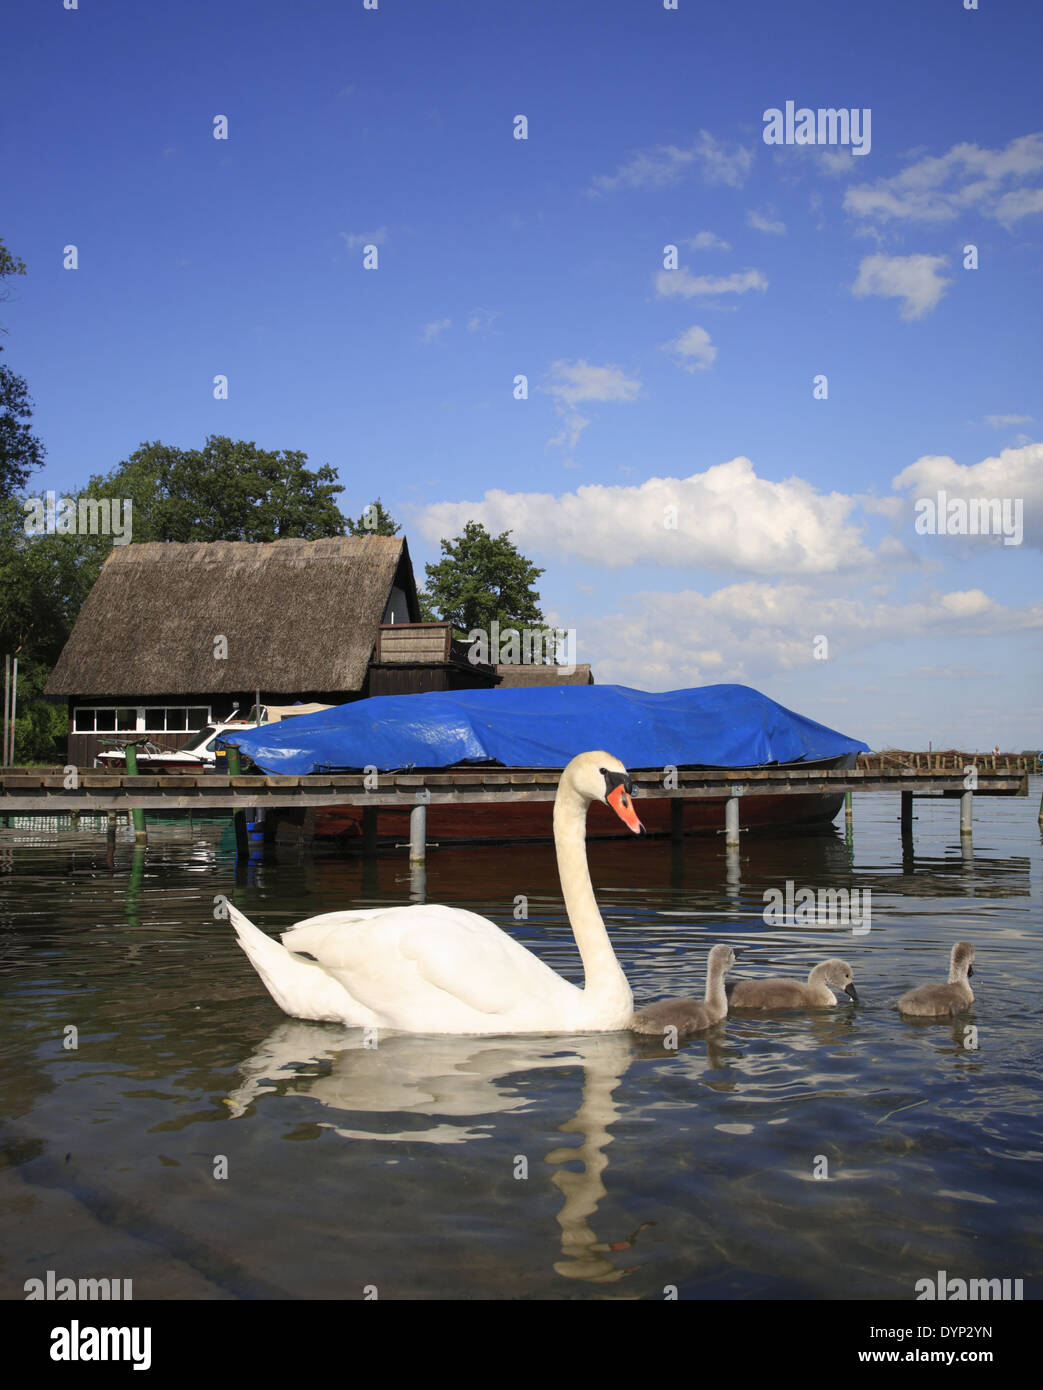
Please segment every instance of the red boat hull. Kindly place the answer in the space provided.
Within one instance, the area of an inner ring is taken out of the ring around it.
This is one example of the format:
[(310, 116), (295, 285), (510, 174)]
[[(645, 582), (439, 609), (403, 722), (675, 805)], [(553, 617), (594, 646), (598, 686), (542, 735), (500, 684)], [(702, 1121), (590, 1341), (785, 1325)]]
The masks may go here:
[[(552, 841), (553, 802), (518, 801), (498, 803), (430, 804), (427, 809), (427, 842)], [(843, 805), (843, 795), (804, 794), (744, 795), (740, 803), (740, 826), (745, 830), (781, 831), (829, 824)], [(724, 831), (726, 797), (682, 800), (684, 834), (716, 834)], [(362, 839), (362, 807), (342, 806), (315, 810), (314, 835), (319, 838)], [(648, 834), (671, 834), (671, 798), (636, 797), (634, 805)], [(409, 809), (381, 808), (377, 808), (377, 840), (386, 843), (403, 843), (409, 839)], [(588, 814), (587, 835), (590, 839), (625, 838), (631, 834), (607, 806), (593, 802)], [(855, 756), (801, 766), (838, 767), (854, 765)]]

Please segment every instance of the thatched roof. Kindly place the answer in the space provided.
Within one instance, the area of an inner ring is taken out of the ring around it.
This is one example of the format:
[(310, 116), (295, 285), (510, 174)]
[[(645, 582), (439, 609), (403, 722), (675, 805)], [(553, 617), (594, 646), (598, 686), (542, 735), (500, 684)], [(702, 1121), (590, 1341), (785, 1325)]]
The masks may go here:
[[(50, 695), (137, 696), (240, 692), (259, 688), (268, 695), (356, 691), (362, 687), (380, 623), (394, 583), (405, 590), (411, 615), (419, 617), (411, 564), (404, 538), (366, 536), (269, 542), (145, 543), (113, 548), (80, 613), (46, 689)], [(227, 637), (228, 659), (215, 659), (215, 637)]]
[(507, 688), (566, 685), (587, 685), (595, 683), (589, 663), (577, 665), (571, 673), (566, 673), (564, 668), (557, 665), (534, 664), (500, 664), (496, 666), (499, 686)]

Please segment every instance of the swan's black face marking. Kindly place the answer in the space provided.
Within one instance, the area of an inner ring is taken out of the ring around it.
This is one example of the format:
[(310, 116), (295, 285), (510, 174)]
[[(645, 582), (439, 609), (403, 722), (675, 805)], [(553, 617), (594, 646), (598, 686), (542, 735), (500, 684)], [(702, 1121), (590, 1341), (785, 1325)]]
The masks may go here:
[(605, 779), (606, 785), (606, 796), (621, 785), (628, 796), (633, 797), (634, 791), (632, 779), (628, 773), (620, 773), (609, 769), (601, 768), (600, 770)]

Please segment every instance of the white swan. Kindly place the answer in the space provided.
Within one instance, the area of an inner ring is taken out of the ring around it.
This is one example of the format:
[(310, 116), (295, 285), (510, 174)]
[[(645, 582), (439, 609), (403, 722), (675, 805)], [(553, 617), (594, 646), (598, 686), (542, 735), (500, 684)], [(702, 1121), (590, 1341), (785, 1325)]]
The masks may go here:
[(553, 822), (557, 860), (564, 901), (583, 964), (584, 988), (569, 983), (493, 923), (469, 911), (436, 905), (415, 905), (385, 909), (333, 912), (302, 921), (274, 942), (230, 904), (229, 913), (239, 941), (275, 1001), (289, 1016), (414, 1033), (488, 1034), (603, 1032), (626, 1029), (633, 1012), (631, 989), (615, 957), (593, 893), (586, 860), (585, 833), (587, 809), (593, 800), (606, 802), (633, 832), (644, 833), (632, 803), (632, 784), (619, 760), (602, 751), (577, 755), (563, 770), (555, 798)]

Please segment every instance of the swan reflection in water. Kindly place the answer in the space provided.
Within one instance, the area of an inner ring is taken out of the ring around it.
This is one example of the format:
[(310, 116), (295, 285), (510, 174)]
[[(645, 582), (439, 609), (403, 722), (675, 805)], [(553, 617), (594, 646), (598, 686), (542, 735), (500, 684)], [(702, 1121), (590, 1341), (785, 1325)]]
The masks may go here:
[[(556, 1170), (550, 1179), (564, 1200), (556, 1218), (561, 1228), (561, 1258), (552, 1266), (561, 1277), (597, 1283), (616, 1283), (633, 1270), (617, 1267), (613, 1260), (630, 1249), (647, 1223), (624, 1239), (602, 1243), (589, 1224), (606, 1192), (604, 1180), (611, 1126), (620, 1113), (612, 1097), (636, 1054), (632, 1038), (623, 1033), (511, 1038), (385, 1035), (374, 1046), (363, 1031), (289, 1020), (277, 1027), (240, 1068), (244, 1080), (226, 1099), (234, 1117), (240, 1117), (259, 1097), (286, 1091), (286, 1082), (333, 1113), (425, 1116), (434, 1122), (425, 1128), (366, 1129), (350, 1127), (331, 1118), (318, 1123), (347, 1139), (459, 1144), (491, 1136), (494, 1126), (481, 1118), (531, 1109), (535, 1099), (518, 1082), (525, 1074), (552, 1068), (583, 1068), (582, 1100), (574, 1116), (559, 1127), (562, 1134), (582, 1136), (580, 1144), (555, 1147), (544, 1158)], [(476, 1122), (468, 1125), (447, 1122), (466, 1118)], [(317, 1066), (324, 1068), (318, 1076), (309, 1073)]]

